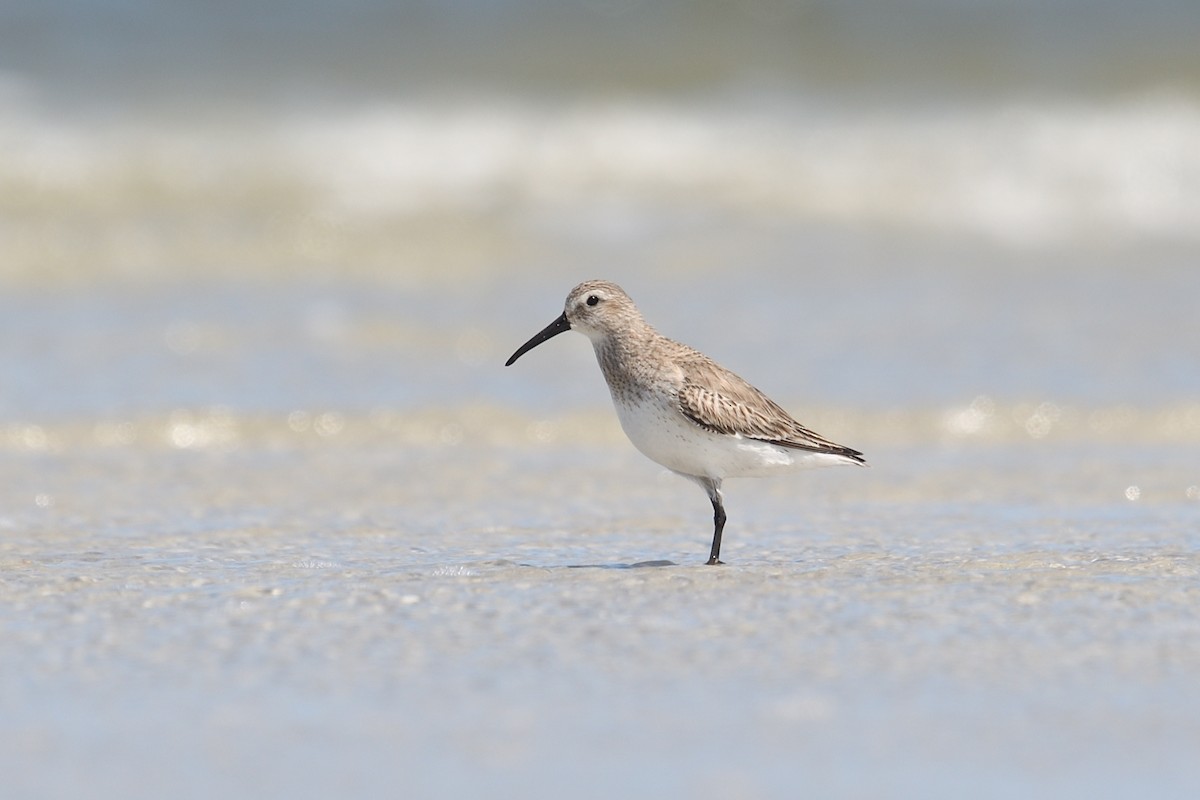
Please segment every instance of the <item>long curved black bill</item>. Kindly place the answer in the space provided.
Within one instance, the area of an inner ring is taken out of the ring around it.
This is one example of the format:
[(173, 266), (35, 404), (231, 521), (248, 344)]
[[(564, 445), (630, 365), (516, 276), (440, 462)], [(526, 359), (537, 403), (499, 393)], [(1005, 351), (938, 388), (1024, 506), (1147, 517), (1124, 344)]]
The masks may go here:
[(545, 328), (520, 347), (506, 362), (504, 366), (510, 366), (522, 355), (538, 345), (555, 336), (572, 329), (565, 312)]

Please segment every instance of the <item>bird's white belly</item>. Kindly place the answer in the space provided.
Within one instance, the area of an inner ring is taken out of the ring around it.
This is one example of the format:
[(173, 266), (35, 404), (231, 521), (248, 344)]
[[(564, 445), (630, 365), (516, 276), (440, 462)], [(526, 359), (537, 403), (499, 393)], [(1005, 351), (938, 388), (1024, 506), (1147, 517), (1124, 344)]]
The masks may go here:
[(613, 401), (624, 432), (633, 444), (647, 457), (669, 469), (687, 475), (717, 478), (763, 475), (812, 467), (848, 463), (843, 457), (783, 447), (745, 437), (709, 432), (686, 418), (668, 398), (652, 396), (636, 402)]

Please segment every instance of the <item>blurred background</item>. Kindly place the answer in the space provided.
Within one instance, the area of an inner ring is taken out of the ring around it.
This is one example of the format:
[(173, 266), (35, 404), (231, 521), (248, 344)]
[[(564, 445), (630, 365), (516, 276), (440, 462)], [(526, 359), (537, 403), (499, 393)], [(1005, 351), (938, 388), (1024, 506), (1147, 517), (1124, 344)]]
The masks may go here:
[(205, 406), (276, 415), (299, 409), (400, 411), (471, 404), (542, 414), (608, 404), (588, 357), (543, 353), (514, 376), (498, 368), (510, 351), (553, 316), (576, 281), (599, 276), (621, 281), (660, 329), (721, 359), (787, 403), (863, 410), (964, 408), (982, 394), (1009, 411), (1014, 403), (1169, 408), (1199, 396), (1196, 258), (1200, 248), (1200, 11), (1190, 0), (1025, 2), (764, 0), (748, 3), (496, 0), (211, 4), (53, 1), (7, 4), (0, 13), (0, 271), (2, 326), (0, 420), (38, 422), (149, 415)]
[[(581, 797), (1193, 797), (1197, 778), (1200, 561), (1200, 4), (1193, 0), (429, 0), (249, 0), (13, 0), (0, 4), (0, 772), (12, 797), (410, 796)], [(702, 494), (639, 456), (622, 436), (588, 344), (564, 335), (505, 369), (511, 351), (558, 315), (569, 288), (588, 277), (620, 282), (656, 327), (734, 369), (824, 435), (864, 451), (873, 467), (728, 484), (727, 570), (702, 570), (712, 524)]]

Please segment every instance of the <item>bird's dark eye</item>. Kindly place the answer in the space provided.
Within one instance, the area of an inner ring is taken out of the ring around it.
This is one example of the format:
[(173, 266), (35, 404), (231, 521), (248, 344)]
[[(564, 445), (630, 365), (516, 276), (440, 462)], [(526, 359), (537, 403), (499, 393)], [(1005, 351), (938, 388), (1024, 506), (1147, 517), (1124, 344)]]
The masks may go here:
[(586, 300), (587, 306), (594, 306), (598, 304), (599, 300), (598, 296), (594, 295), (590, 295)]

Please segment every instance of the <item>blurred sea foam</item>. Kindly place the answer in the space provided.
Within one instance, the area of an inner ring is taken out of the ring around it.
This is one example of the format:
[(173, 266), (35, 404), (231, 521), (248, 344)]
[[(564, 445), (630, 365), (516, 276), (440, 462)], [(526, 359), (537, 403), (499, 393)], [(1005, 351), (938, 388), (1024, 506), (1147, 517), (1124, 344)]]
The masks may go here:
[(905, 3), (758, 2), (747, 4), (588, 2), (549, 5), (523, 0), (458, 0), (439, 4), (352, 2), (333, 11), (319, 3), (261, 3), (219, 10), (126, 2), (95, 4), (59, 1), (0, 11), (0, 278), (16, 282), (267, 273), (336, 262), (360, 275), (429, 277), (481, 266), (500, 244), (520, 249), (548, 230), (599, 226), (622, 234), (639, 220), (736, 215), (795, 225), (836, 225), (915, 237), (964, 236), (1015, 247), (1144, 243), (1194, 246), (1200, 228), (1200, 61), (1192, 45), (1200, 36), (1200, 13), (1192, 3), (1157, 0), (1134, 11), (1119, 3), (916, 0)]
[(103, 271), (153, 262), (159, 271), (203, 259), (281, 264), (340, 246), (347, 261), (360, 256), (337, 231), (358, 230), (362, 243), (375, 244), (390, 225), (428, 219), (570, 226), (606, 218), (698, 213), (758, 217), (782, 223), (854, 226), (916, 236), (972, 236), (1009, 246), (1124, 244), (1134, 241), (1196, 245), (1200, 233), (1200, 107), (1181, 97), (1162, 96), (1062, 104), (964, 104), (936, 111), (833, 109), (782, 96), (723, 102), (581, 100), (566, 107), (512, 100), (382, 103), (337, 113), (291, 112), (254, 120), (57, 120), (11, 102), (0, 114), (0, 180), (6, 208), (2, 253), (6, 272), (32, 278), (46, 268)]

